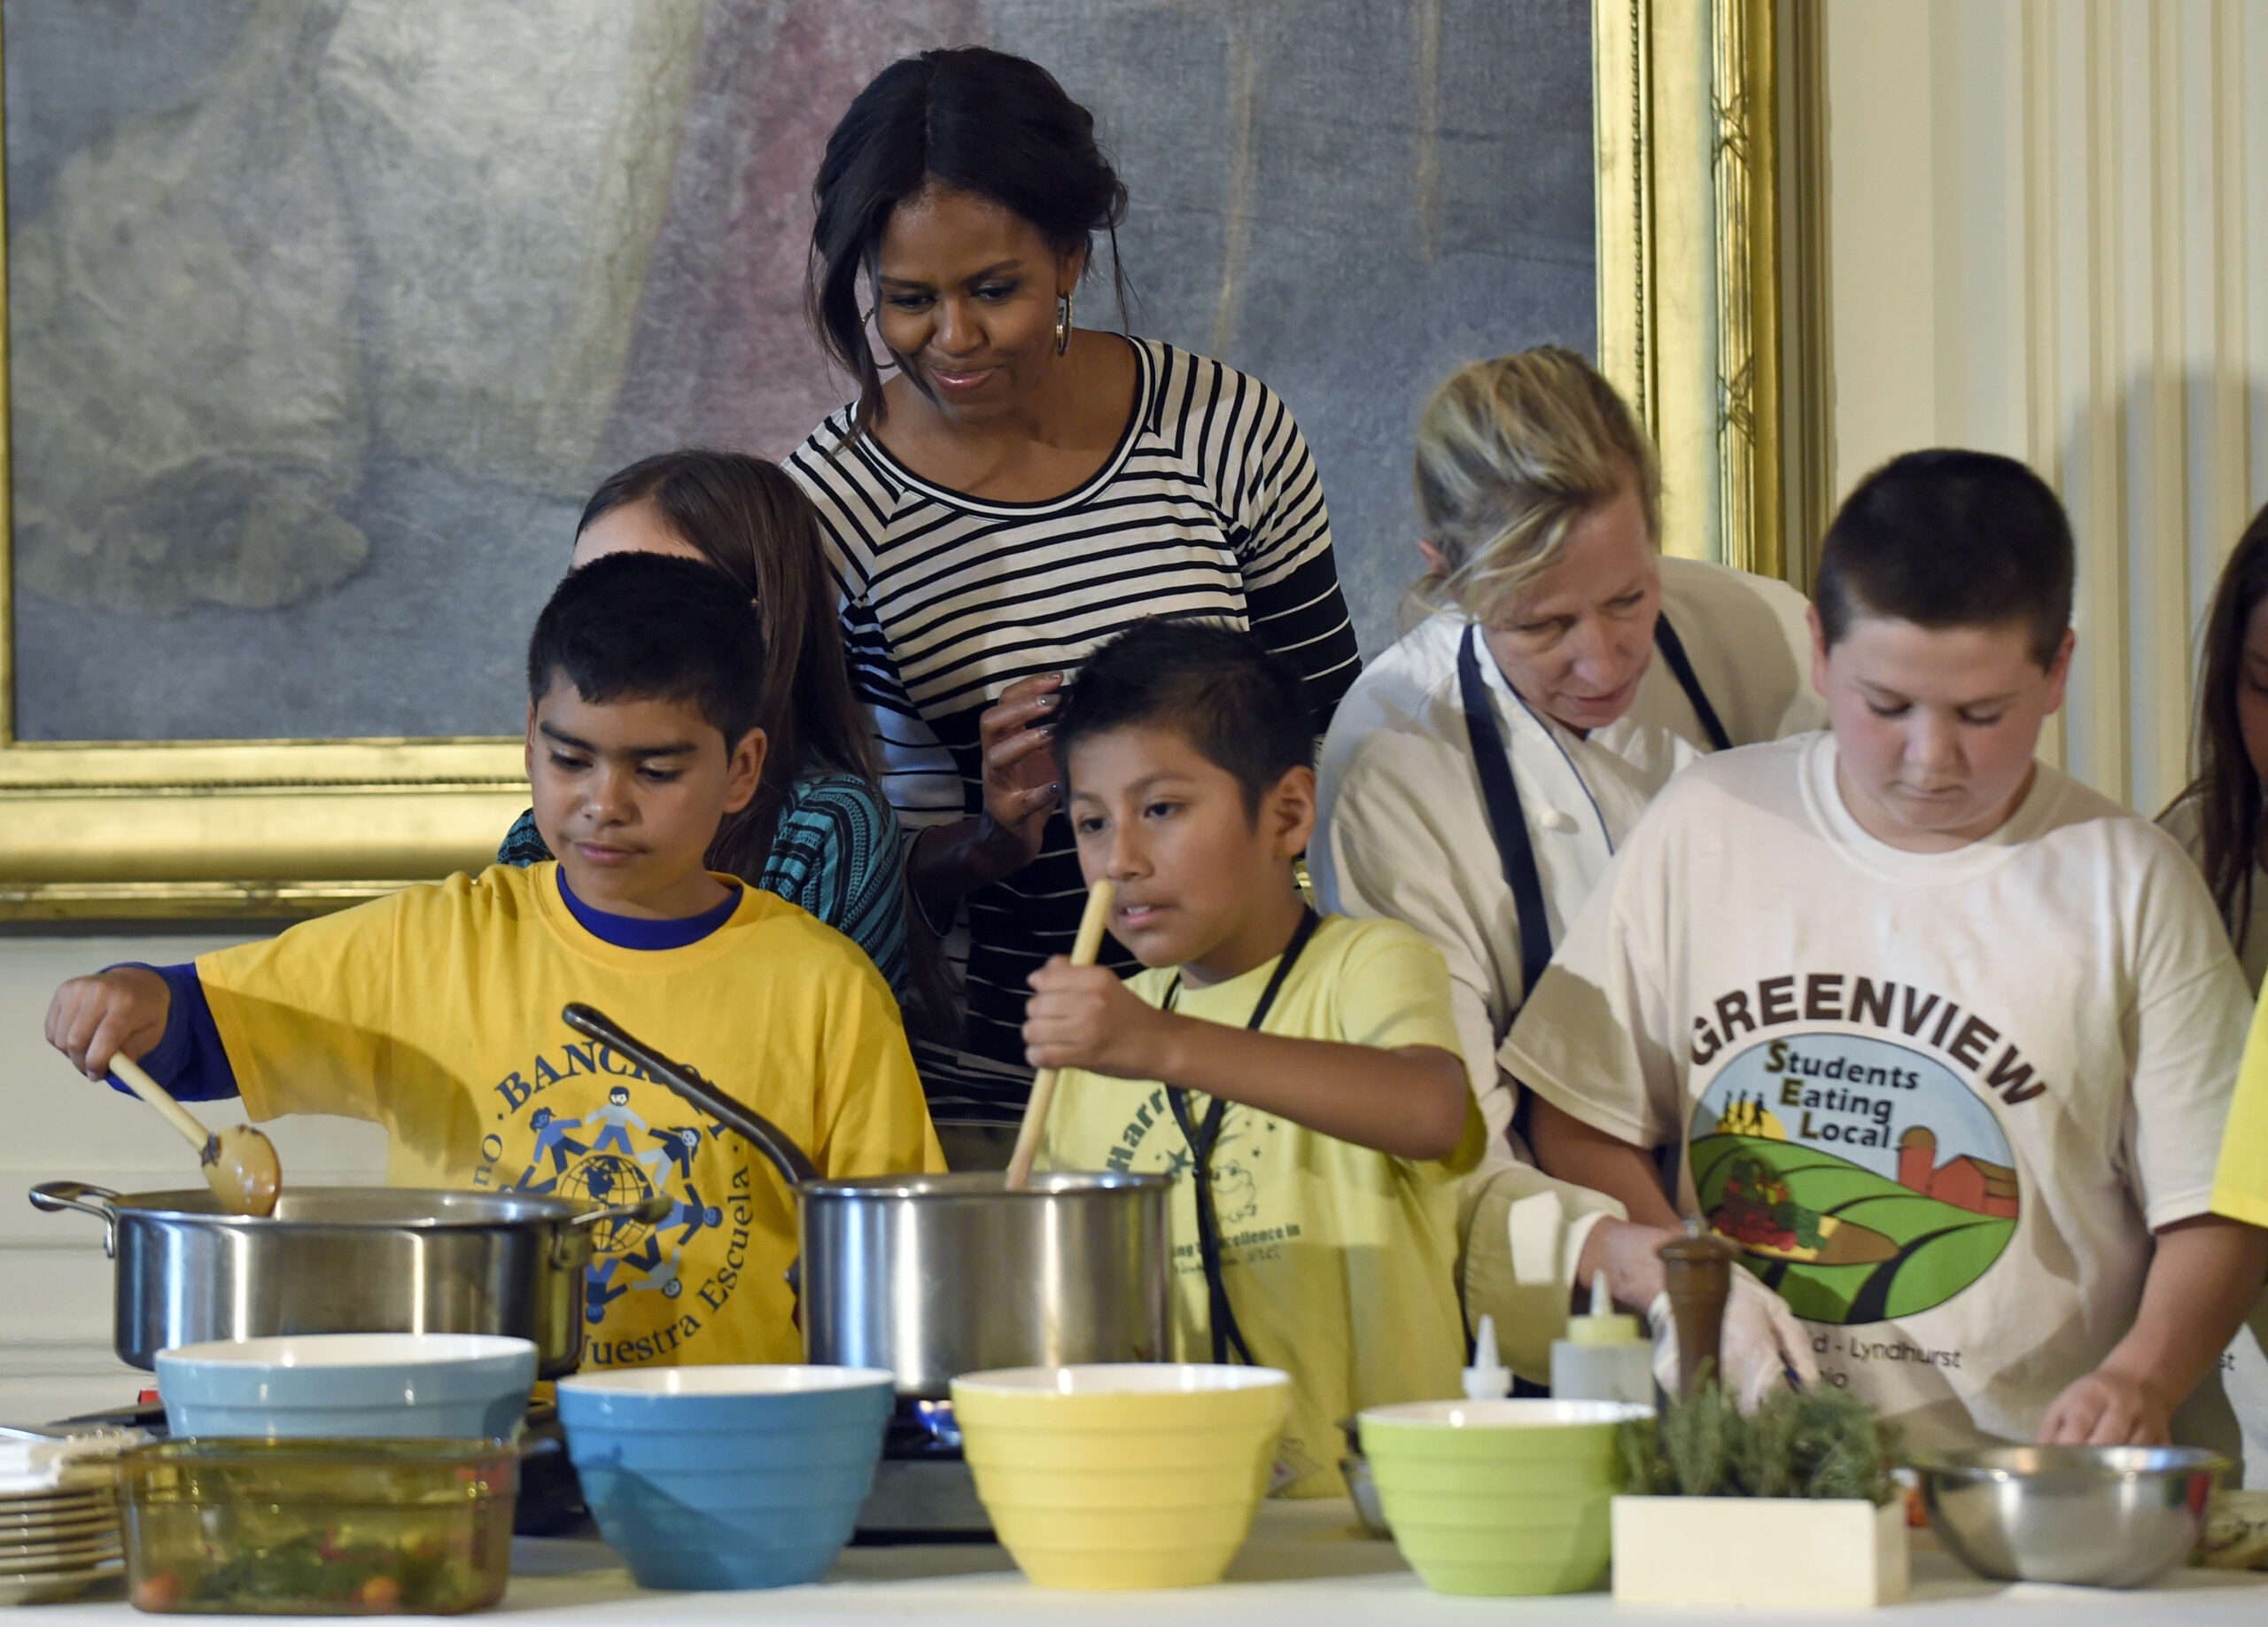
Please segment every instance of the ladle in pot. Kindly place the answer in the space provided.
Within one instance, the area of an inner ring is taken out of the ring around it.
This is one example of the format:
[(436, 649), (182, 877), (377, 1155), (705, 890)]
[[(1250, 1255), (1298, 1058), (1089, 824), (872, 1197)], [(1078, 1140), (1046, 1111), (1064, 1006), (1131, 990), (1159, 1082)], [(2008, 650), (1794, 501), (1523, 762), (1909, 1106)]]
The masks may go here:
[(821, 1179), (820, 1172), (809, 1157), (784, 1132), (757, 1113), (716, 1088), (687, 1066), (675, 1063), (633, 1037), (596, 1008), (579, 1002), (567, 1004), (561, 1015), (569, 1026), (636, 1063), (655, 1081), (754, 1144), (791, 1187)]
[(250, 1125), (238, 1125), (216, 1133), (209, 1132), (134, 1060), (121, 1051), (111, 1057), (108, 1070), (159, 1113), (198, 1150), (205, 1178), (227, 1212), (265, 1218), (273, 1214), (281, 1186), (280, 1161), (269, 1139)]

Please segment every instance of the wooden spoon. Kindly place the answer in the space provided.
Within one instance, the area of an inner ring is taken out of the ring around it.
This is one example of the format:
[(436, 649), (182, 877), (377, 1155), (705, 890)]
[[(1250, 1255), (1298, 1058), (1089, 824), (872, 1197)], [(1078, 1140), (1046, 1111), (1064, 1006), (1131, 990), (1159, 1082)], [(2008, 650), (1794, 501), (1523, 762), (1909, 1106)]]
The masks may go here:
[(121, 1051), (111, 1058), (108, 1070), (155, 1109), (198, 1149), (205, 1177), (226, 1211), (236, 1214), (265, 1217), (274, 1212), (280, 1187), (280, 1161), (269, 1139), (247, 1125), (211, 1133), (134, 1060)]
[[(1006, 1179), (1006, 1189), (1018, 1190), (1027, 1187), (1058, 1079), (1058, 1069), (1041, 1069), (1036, 1076)], [(1091, 965), (1097, 957), (1114, 897), (1114, 884), (1107, 879), (1098, 880), (1091, 889), (1077, 931), (1070, 960), (1074, 966)]]

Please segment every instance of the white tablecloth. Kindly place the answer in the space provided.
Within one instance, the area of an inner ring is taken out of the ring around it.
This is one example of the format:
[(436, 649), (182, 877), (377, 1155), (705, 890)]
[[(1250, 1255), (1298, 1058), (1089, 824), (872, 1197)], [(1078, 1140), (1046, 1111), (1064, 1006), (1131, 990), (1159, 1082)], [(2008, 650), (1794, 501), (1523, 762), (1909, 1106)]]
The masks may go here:
[[(1765, 1614), (1618, 1608), (1605, 1593), (1521, 1600), (1454, 1600), (1428, 1593), (1389, 1543), (1363, 1537), (1341, 1500), (1264, 1504), (1252, 1536), (1221, 1585), (1168, 1592), (1070, 1593), (1037, 1590), (1024, 1581), (1003, 1550), (990, 1545), (849, 1548), (821, 1585), (757, 1593), (669, 1593), (641, 1591), (595, 1537), (516, 1541), (513, 1580), (498, 1612), (524, 1621), (607, 1627), (614, 1623), (709, 1623), (785, 1627), (804, 1623), (917, 1623), (920, 1627), (990, 1627), (1005, 1622), (1123, 1623), (1132, 1627), (1423, 1627), (1424, 1623), (1507, 1623), (1522, 1627), (1656, 1622), (1687, 1627), (1751, 1627)], [(2113, 1627), (2268, 1622), (2268, 1575), (2184, 1569), (2158, 1589), (2132, 1592), (1980, 1582), (1942, 1553), (1916, 1552), (1913, 1596), (1891, 1614), (1925, 1617), (1930, 1627), (2002, 1627), (2015, 1618), (2056, 1627), (2076, 1617)], [(91, 1627), (92, 1623), (150, 1623), (113, 1591), (111, 1598), (38, 1608), (24, 1627)], [(278, 1618), (196, 1616), (183, 1622), (273, 1621)]]

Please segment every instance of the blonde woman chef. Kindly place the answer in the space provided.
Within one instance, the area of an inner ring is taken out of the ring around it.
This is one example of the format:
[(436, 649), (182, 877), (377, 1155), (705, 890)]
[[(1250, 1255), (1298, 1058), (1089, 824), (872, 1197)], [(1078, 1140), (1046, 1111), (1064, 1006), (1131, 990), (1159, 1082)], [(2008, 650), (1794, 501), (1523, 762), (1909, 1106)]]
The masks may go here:
[[(1449, 960), (1457, 1024), (1473, 1086), (1502, 1156), (1468, 1191), (1465, 1281), (1469, 1315), (1495, 1310), (1514, 1369), (1537, 1377), (1566, 1312), (1569, 1285), (1606, 1266), (1619, 1298), (1648, 1304), (1658, 1234), (1623, 1225), (1611, 1199), (1552, 1181), (1527, 1165), (1516, 1117), (1518, 1086), (1494, 1061), (1523, 999), (1625, 834), (1670, 775), (1701, 752), (1819, 728), (1825, 712), (1811, 689), (1805, 600), (1787, 585), (1713, 564), (1659, 555), (1659, 468), (1651, 443), (1611, 385), (1581, 356), (1550, 346), (1464, 366), (1436, 390), (1419, 422), (1415, 477), (1426, 571), (1411, 596), (1434, 611), (1363, 673), (1339, 708), (1323, 749), (1311, 871), (1324, 906), (1351, 915), (1399, 917), (1425, 931)], [(1774, 1296), (1752, 1282), (1742, 1291), (1728, 1346), (1744, 1337), (1759, 1382), (1797, 1327)]]

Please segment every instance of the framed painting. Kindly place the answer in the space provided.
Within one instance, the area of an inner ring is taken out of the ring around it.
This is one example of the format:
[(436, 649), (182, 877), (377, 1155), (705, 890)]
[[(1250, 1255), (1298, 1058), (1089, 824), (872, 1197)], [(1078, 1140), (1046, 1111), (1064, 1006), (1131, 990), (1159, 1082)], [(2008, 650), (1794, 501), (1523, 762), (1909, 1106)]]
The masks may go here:
[(1324, 473), (1347, 590), (1366, 651), (1390, 642), (1410, 554), (1409, 433), (1425, 391), (1458, 361), (1549, 341), (1591, 351), (1642, 407), (1671, 468), (1670, 546), (1774, 571), (1790, 483), (1781, 448), (1776, 55), (1789, 23), (1774, 0), (923, 0), (867, 8), (800, 0), (213, 0), (193, 7), (5, 2), (0, 12), (4, 88), (7, 541), (0, 566), (0, 915), (107, 918), (303, 915), (483, 861), (524, 803), (522, 638), (564, 564), (582, 497), (610, 469), (669, 446), (710, 443), (781, 456), (848, 391), (821, 363), (801, 315), (810, 183), (827, 129), (859, 86), (887, 61), (936, 43), (987, 43), (1042, 60), (1096, 115), (1133, 200), (1117, 244), (1135, 304), (1080, 317), (1168, 338), (1265, 378), (1293, 406)]

